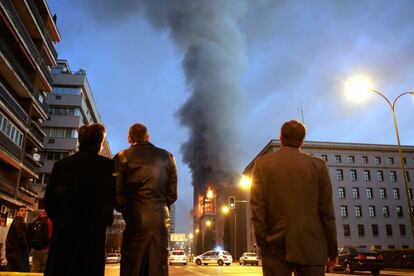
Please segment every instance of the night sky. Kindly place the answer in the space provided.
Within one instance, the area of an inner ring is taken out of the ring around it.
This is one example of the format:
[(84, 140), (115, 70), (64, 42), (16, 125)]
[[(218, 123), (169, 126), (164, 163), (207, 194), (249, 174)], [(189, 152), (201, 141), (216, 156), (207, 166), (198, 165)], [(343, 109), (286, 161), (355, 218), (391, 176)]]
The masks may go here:
[[(129, 126), (136, 122), (147, 124), (153, 144), (173, 152), (177, 160), (179, 172), (179, 198), (177, 204), (177, 232), (191, 232), (192, 176), (188, 164), (193, 167), (198, 165), (199, 159), (189, 160), (188, 154), (199, 148), (198, 144), (184, 143), (201, 138), (207, 151), (216, 151), (220, 156), (210, 159), (212, 163), (240, 172), (272, 138), (278, 138), (281, 123), (291, 119), (301, 119), (301, 107), (308, 130), (307, 139), (317, 141), (392, 144), (397, 143), (390, 109), (381, 97), (373, 95), (365, 102), (357, 105), (347, 100), (344, 94), (344, 83), (353, 75), (364, 75), (370, 78), (374, 88), (383, 93), (392, 100), (401, 93), (414, 90), (414, 1), (343, 1), (335, 1), (193, 0), (122, 1), (123, 7), (116, 1), (48, 0), (51, 12), (57, 14), (57, 25), (63, 39), (57, 47), (60, 59), (68, 59), (73, 72), (81, 68), (86, 71), (101, 117), (107, 129), (107, 137), (113, 154), (127, 147), (127, 134)], [(407, 95), (399, 100), (396, 108), (402, 145), (414, 145), (413, 115), (414, 97)]]

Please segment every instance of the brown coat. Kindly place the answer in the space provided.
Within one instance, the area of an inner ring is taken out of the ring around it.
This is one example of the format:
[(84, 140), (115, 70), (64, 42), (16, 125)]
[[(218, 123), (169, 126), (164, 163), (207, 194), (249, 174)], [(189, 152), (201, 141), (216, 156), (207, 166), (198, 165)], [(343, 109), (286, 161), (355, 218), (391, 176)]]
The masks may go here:
[(260, 247), (270, 247), (276, 250), (283, 248), (286, 252), (286, 261), (304, 265), (324, 265), (329, 257), (337, 256), (337, 243), (335, 219), (332, 196), (332, 187), (326, 164), (323, 160), (304, 153), (296, 148), (288, 147), (283, 147), (278, 151), (258, 158), (255, 164), (253, 174), (253, 182), (251, 190), (251, 205), (253, 222), (255, 229), (257, 242)]

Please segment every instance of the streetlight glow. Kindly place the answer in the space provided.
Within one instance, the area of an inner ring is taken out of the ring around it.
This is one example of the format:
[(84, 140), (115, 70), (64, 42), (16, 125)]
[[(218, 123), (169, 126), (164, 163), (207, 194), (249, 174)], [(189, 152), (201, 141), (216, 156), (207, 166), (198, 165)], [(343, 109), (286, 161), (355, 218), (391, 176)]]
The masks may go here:
[(199, 228), (195, 229), (195, 233), (197, 234), (201, 231), (198, 229)]
[(240, 180), (239, 184), (242, 189), (246, 190), (250, 189), (250, 188), (252, 184), (252, 180), (249, 176), (243, 175), (242, 176)]
[(193, 234), (191, 232), (189, 235), (188, 233), (188, 237), (191, 241), (193, 238)]
[(229, 207), (227, 206), (223, 206), (222, 208), (222, 212), (223, 214), (227, 214), (229, 211)]
[(372, 84), (370, 80), (366, 77), (362, 76), (355, 76), (347, 81), (345, 84), (345, 93), (348, 99), (349, 100), (355, 103), (361, 103), (365, 101), (369, 98), (372, 93), (370, 93), (372, 88)]
[(209, 227), (211, 226), (212, 222), (209, 220), (206, 221), (206, 226)]

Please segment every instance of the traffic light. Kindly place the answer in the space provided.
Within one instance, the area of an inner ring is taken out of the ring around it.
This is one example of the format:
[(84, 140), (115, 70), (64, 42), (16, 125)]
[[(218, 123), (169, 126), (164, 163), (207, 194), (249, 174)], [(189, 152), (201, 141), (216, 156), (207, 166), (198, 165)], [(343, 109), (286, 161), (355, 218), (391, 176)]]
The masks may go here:
[(228, 198), (229, 204), (229, 208), (231, 209), (235, 209), (235, 197), (233, 196), (229, 196)]

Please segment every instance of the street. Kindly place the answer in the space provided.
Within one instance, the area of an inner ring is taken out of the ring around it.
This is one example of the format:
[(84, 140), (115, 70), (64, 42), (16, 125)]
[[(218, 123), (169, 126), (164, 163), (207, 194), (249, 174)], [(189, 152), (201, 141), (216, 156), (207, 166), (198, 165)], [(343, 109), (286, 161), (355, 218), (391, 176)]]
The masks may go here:
[[(196, 275), (199, 276), (220, 275), (227, 276), (243, 275), (247, 276), (262, 275), (261, 266), (241, 266), (237, 263), (234, 263), (230, 266), (222, 266), (214, 265), (202, 266), (198, 266), (194, 264), (190, 264), (186, 266), (183, 265), (169, 266), (169, 271), (170, 275), (183, 276), (192, 276)], [(105, 276), (119, 276), (119, 272), (120, 264), (110, 264), (106, 266)], [(399, 271), (383, 270), (380, 275), (395, 276), (407, 276), (411, 275), (414, 276), (414, 271), (410, 272), (406, 271)], [(353, 275), (371, 275), (371, 273), (367, 272), (358, 272)], [(330, 275), (334, 276), (339, 275), (346, 275), (342, 273), (328, 273), (325, 275)]]

